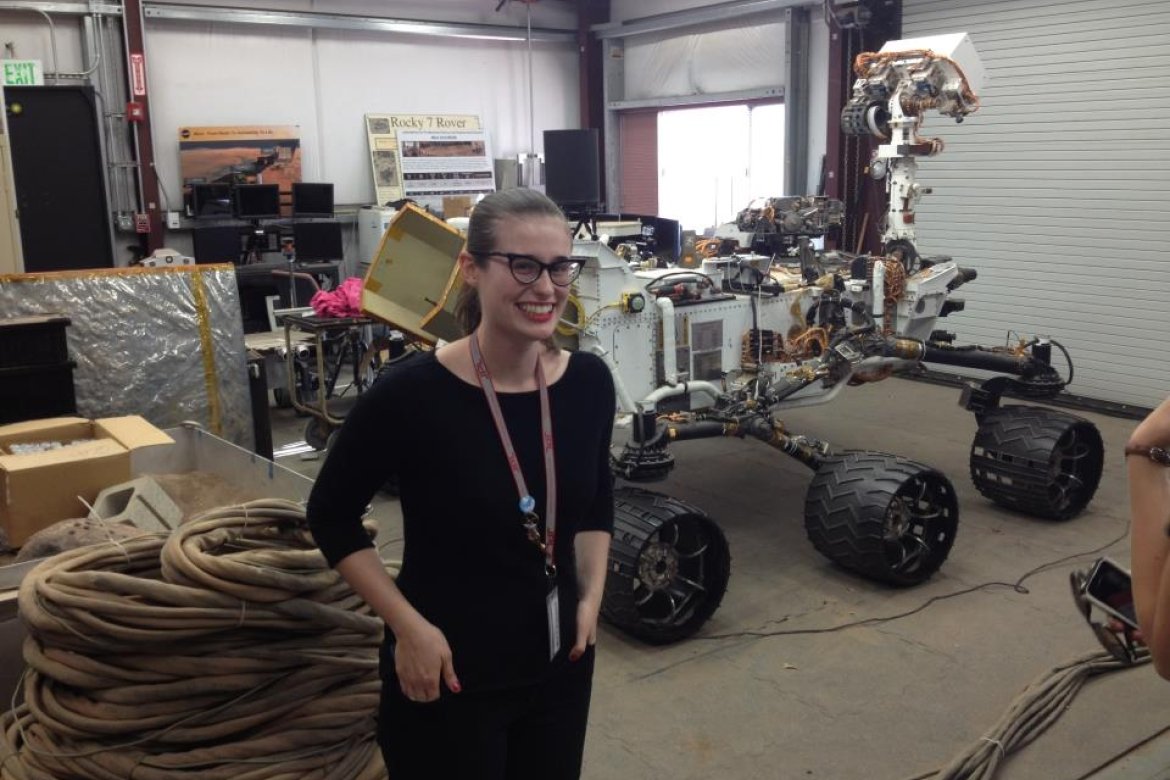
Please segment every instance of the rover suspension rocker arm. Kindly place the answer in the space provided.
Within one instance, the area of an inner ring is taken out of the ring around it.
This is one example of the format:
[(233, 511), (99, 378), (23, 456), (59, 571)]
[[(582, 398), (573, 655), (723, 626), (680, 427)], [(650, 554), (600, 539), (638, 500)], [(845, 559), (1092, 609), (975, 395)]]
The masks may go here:
[(856, 76), (852, 97), (841, 113), (842, 129), (846, 134), (876, 137), (882, 141), (871, 160), (868, 173), (876, 180), (886, 179), (887, 213), (881, 230), (882, 250), (885, 255), (898, 254), (909, 269), (917, 256), (915, 244), (915, 204), (922, 194), (929, 192), (916, 182), (917, 158), (936, 155), (944, 149), (942, 139), (919, 137), (926, 110), (932, 109), (959, 122), (979, 107), (978, 99), (960, 65), (954, 60), (928, 49), (883, 51), (858, 54), (854, 64)]
[(782, 424), (764, 409), (755, 409), (733, 414), (710, 412), (692, 416), (688, 415), (675, 418), (669, 415), (654, 421), (654, 435), (639, 442), (633, 438), (624, 446), (621, 456), (613, 458), (612, 465), (616, 474), (632, 481), (652, 481), (664, 478), (673, 466), (673, 457), (665, 450), (670, 443), (689, 440), (720, 437), (755, 438), (789, 455), (815, 471), (828, 451), (827, 444), (811, 438), (786, 432)]
[(888, 338), (885, 343), (884, 354), (891, 357), (945, 365), (994, 371), (1003, 374), (977, 384), (971, 381), (965, 384), (960, 404), (980, 418), (997, 408), (1004, 393), (1036, 400), (1050, 399), (1058, 395), (1068, 382), (1051, 364), (1053, 340), (1041, 337), (1029, 342), (1022, 342), (1014, 347), (991, 348), (978, 346), (961, 346), (903, 338)]

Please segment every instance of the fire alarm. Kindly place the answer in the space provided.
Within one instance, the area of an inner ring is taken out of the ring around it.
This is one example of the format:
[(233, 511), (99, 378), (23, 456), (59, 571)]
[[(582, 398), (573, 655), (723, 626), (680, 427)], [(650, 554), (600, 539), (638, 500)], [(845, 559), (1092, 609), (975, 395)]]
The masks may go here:
[(135, 101), (131, 101), (126, 104), (126, 120), (132, 122), (141, 122), (145, 120), (145, 108), (143, 103)]

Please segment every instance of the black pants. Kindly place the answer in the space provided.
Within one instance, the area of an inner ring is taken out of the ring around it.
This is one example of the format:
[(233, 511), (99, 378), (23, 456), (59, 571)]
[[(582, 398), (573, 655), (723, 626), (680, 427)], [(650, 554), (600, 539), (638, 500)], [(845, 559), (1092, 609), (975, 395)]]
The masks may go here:
[(384, 669), (378, 729), (378, 740), (391, 780), (420, 780), (425, 777), (458, 780), (577, 780), (580, 774), (594, 662), (594, 651), (591, 647), (579, 661), (566, 664), (541, 684), (490, 692), (446, 693), (436, 702), (416, 703), (405, 698), (392, 669)]

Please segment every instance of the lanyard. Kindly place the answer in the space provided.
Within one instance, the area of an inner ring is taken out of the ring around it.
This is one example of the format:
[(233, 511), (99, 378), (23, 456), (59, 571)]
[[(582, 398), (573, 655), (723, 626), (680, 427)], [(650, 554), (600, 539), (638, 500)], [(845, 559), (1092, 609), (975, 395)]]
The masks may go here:
[(490, 375), (481, 353), (477, 337), (474, 331), (469, 337), (469, 346), (477, 378), (485, 395), (517, 489), (519, 498), (519, 508), (529, 540), (535, 544), (544, 552), (546, 572), (550, 577), (555, 576), (556, 482), (554, 443), (548, 390), (540, 359), (536, 363), (535, 374), (540, 396), (542, 441), (546, 486), (546, 503), (545, 536), (543, 542), (536, 524), (539, 518), (535, 513), (535, 501), (528, 490), (499, 403)]

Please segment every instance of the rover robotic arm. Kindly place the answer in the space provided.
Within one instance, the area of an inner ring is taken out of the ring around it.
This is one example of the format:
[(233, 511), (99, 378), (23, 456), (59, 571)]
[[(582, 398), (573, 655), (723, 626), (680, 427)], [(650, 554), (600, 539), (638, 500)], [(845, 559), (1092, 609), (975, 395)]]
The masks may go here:
[(883, 254), (899, 256), (910, 271), (914, 269), (916, 262), (914, 206), (921, 195), (929, 191), (916, 183), (917, 157), (932, 156), (943, 150), (943, 141), (937, 138), (923, 138), (919, 133), (928, 111), (932, 110), (960, 122), (979, 107), (977, 92), (983, 81), (983, 68), (968, 37), (964, 33), (890, 42), (880, 51), (859, 54), (854, 65), (856, 76), (852, 98), (842, 111), (842, 129), (847, 134), (873, 136), (882, 140), (872, 160), (868, 171), (877, 180), (886, 179), (888, 206), (881, 234)]

